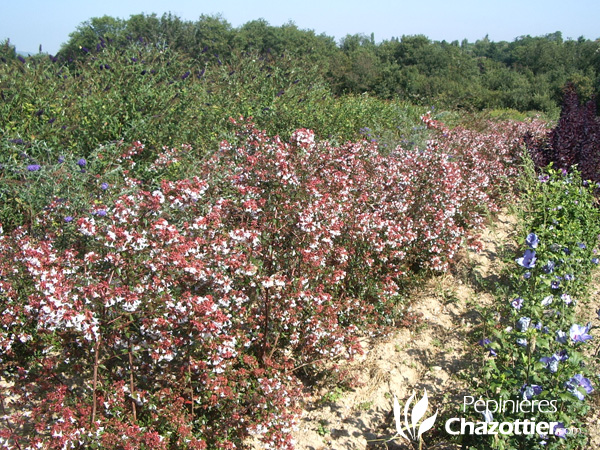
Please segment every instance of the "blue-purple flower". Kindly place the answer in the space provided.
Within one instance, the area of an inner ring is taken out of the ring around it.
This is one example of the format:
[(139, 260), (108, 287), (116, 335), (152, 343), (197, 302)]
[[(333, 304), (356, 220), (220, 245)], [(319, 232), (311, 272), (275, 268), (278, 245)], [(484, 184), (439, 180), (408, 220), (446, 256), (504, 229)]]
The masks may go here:
[(530, 248), (534, 249), (537, 248), (538, 244), (539, 244), (539, 240), (538, 236), (534, 233), (531, 233), (527, 236), (526, 241), (526, 242)]
[(523, 305), (523, 299), (519, 297), (519, 298), (514, 299), (511, 303), (512, 306), (517, 310), (521, 309)]
[(552, 261), (548, 261), (542, 268), (542, 271), (543, 269), (544, 273), (549, 274), (553, 272), (555, 268), (555, 263)]
[(574, 342), (584, 342), (593, 338), (592, 336), (588, 334), (590, 327), (591, 329), (591, 324), (588, 323), (586, 326), (575, 324), (572, 325), (569, 332), (571, 340)]
[(64, 219), (64, 221), (68, 223), (69, 222), (73, 221), (73, 217), (71, 216), (66, 216)]
[(77, 165), (78, 165), (83, 168), (84, 167), (86, 166), (87, 162), (84, 158), (82, 158), (77, 161)]
[(568, 354), (564, 349), (555, 353), (549, 357), (542, 357), (540, 360), (551, 373), (556, 373), (558, 369), (558, 362), (564, 361), (568, 359)]
[(541, 302), (541, 305), (544, 306), (548, 306), (551, 304), (552, 304), (554, 298), (553, 295), (548, 295), (550, 296), (546, 296)]
[(484, 338), (479, 341), (478, 342), (479, 345), (483, 347), (484, 347), (490, 344), (491, 342), (492, 341), (488, 338)]
[(567, 431), (563, 422), (557, 422), (554, 427), (552, 431), (552, 434), (560, 438), (565, 439), (566, 439)]
[(566, 344), (567, 342), (567, 337), (565, 332), (561, 330), (558, 330), (556, 333), (556, 341), (562, 344)]
[(34, 165), (29, 165), (27, 166), (27, 170), (31, 172), (38, 171), (41, 169), (41, 166), (37, 164), (32, 164)]
[(524, 332), (529, 328), (531, 321), (532, 320), (528, 317), (521, 317), (517, 322), (516, 327), (519, 331)]
[(492, 356), (497, 356), (497, 354), (495, 350), (493, 348), (489, 347), (489, 343), (490, 345), (492, 341), (488, 338), (484, 338), (479, 341), (478, 342), (479, 345), (485, 348), (489, 351), (489, 355)]
[(566, 305), (568, 305), (572, 303), (573, 301), (570, 295), (566, 293), (563, 293), (561, 296), (561, 298)]
[(525, 252), (523, 257), (516, 259), (516, 262), (520, 265), (525, 268), (532, 268), (535, 266), (536, 258), (536, 254), (534, 250), (528, 249)]
[(539, 395), (542, 391), (543, 390), (541, 386), (537, 385), (530, 385), (524, 384), (520, 390), (520, 394), (524, 400), (531, 400), (531, 398), (535, 395)]
[(109, 188), (109, 184), (105, 182), (103, 182), (100, 187), (103, 190), (107, 190)]
[(596, 257), (595, 257), (591, 259), (591, 262), (594, 264), (598, 265), (600, 263), (600, 259)]
[(584, 377), (580, 374), (577, 374), (574, 376), (565, 383), (565, 388), (574, 395), (580, 400), (584, 400), (585, 394), (590, 394), (594, 390), (589, 379)]

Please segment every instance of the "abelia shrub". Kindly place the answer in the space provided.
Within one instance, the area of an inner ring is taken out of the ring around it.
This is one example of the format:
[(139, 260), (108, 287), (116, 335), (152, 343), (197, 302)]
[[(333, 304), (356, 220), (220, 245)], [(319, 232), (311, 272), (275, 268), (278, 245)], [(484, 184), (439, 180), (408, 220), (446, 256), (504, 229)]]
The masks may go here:
[[(338, 146), (316, 140), (311, 130), (299, 129), (286, 143), (241, 120), (235, 141), (223, 142), (213, 158), (198, 164), (196, 177), (160, 181), (151, 189), (124, 173), (121, 187), (111, 182), (112, 199), (92, 199), (87, 210), (69, 210), (69, 202), (52, 202), (38, 222), (35, 235), (22, 228), (0, 236), (0, 301), (3, 309), (0, 339), (2, 377), (9, 388), (1, 394), (5, 426), (0, 429), (0, 438), (7, 448), (235, 448), (251, 434), (273, 449), (293, 448), (290, 433), (296, 422), (301, 388), (296, 369), (358, 354), (360, 332), (376, 332), (388, 319), (398, 300), (402, 283), (414, 270), (446, 271), (463, 244), (477, 245), (476, 236), (487, 210), (497, 211), (514, 174), (522, 128), (514, 126), (510, 134), (443, 130), (425, 149), (397, 149), (384, 157), (374, 142), (359, 141)], [(144, 146), (137, 141), (122, 157), (124, 167), (133, 167)], [(165, 165), (162, 154), (152, 170)]]

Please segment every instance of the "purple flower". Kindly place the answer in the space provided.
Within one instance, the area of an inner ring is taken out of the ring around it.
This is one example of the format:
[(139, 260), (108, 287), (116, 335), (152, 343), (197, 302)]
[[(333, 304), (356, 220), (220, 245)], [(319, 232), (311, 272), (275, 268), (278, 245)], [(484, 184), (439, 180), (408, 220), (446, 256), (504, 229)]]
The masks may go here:
[(553, 272), (555, 267), (555, 263), (552, 261), (548, 261), (542, 268), (542, 271), (543, 269), (544, 273), (549, 274)]
[(82, 158), (77, 161), (77, 165), (78, 165), (83, 168), (85, 165), (86, 167), (87, 161), (83, 158)]
[(21, 63), (25, 63), (27, 61), (20, 55), (18, 55), (17, 58)]
[(479, 345), (485, 348), (488, 350), (490, 356), (497, 356), (497, 354), (495, 350), (490, 347), (485, 347), (487, 346), (492, 342), (489, 338), (485, 338), (478, 341), (478, 343)]
[(539, 177), (539, 181), (542, 182), (546, 182), (550, 180), (550, 179), (549, 175), (540, 175)]
[(514, 299), (511, 303), (512, 306), (517, 310), (521, 309), (521, 308), (523, 305), (523, 299), (519, 297), (519, 298)]
[(556, 280), (553, 280), (551, 283), (551, 288), (554, 289), (558, 289), (560, 286), (560, 281)]
[(483, 347), (484, 347), (490, 344), (491, 342), (492, 341), (488, 338), (484, 338), (479, 341), (478, 342), (479, 345)]
[(535, 265), (536, 258), (536, 254), (534, 250), (528, 249), (525, 252), (523, 257), (516, 259), (516, 262), (520, 265), (525, 268), (533, 268)]
[(516, 327), (519, 331), (524, 332), (529, 328), (531, 321), (532, 320), (528, 317), (521, 317), (517, 322)]
[(109, 188), (109, 184), (105, 182), (103, 182), (100, 187), (103, 190), (107, 190)]
[(551, 304), (552, 304), (553, 300), (553, 295), (550, 295), (546, 297), (541, 301), (541, 305), (543, 306), (547, 306)]
[(532, 276), (531, 272), (526, 272), (523, 274), (523, 278), (525, 279), (527, 279), (531, 278), (531, 274)]
[(535, 395), (539, 395), (542, 391), (543, 390), (541, 386), (537, 385), (528, 385), (526, 384), (521, 387), (520, 393), (522, 396), (523, 400), (531, 400), (531, 398)]
[(37, 164), (32, 164), (34, 165), (29, 165), (27, 166), (27, 170), (30, 172), (39, 171), (41, 168), (41, 166)]
[(577, 244), (579, 248), (584, 249), (586, 249), (587, 248), (585, 243), (581, 243), (581, 242)]
[(71, 216), (66, 216), (64, 219), (64, 221), (68, 223), (69, 222), (73, 221), (73, 217)]
[(556, 341), (562, 344), (566, 344), (567, 342), (567, 337), (565, 332), (561, 330), (558, 330), (556, 333)]
[(586, 394), (590, 394), (594, 390), (589, 379), (584, 377), (580, 374), (577, 374), (574, 376), (565, 383), (565, 388), (574, 395), (580, 400), (584, 400), (585, 395), (580, 388), (583, 388)]
[(570, 295), (566, 293), (563, 293), (561, 296), (561, 298), (564, 302), (567, 305), (571, 304), (573, 300), (572, 299)]
[(534, 249), (537, 248), (538, 244), (539, 244), (539, 240), (538, 236), (534, 233), (530, 233), (527, 237), (526, 239), (526, 243), (530, 246), (529, 247)]
[(65, 160), (63, 156), (60, 156), (58, 159), (58, 163), (60, 164), (64, 163)]
[(566, 439), (567, 430), (562, 422), (557, 422), (552, 431), (552, 434), (560, 438), (565, 439)]
[(564, 277), (565, 280), (568, 281), (573, 281), (575, 277), (573, 276), (575, 275), (570, 274), (566, 274)]
[(101, 209), (96, 212), (96, 215), (103, 217), (107, 215), (107, 214), (106, 210)]
[(600, 259), (596, 257), (592, 258), (591, 261), (592, 263), (597, 265), (598, 264), (600, 263)]
[(564, 361), (568, 359), (568, 354), (567, 356), (566, 350), (562, 350), (557, 352), (550, 357), (542, 357), (540, 360), (551, 373), (556, 373), (558, 369), (558, 362)]
[(181, 77), (182, 80), (184, 80), (189, 77), (189, 76), (191, 72), (189, 71), (185, 72)]
[(593, 338), (592, 336), (588, 334), (590, 327), (589, 323), (585, 326), (574, 324), (572, 325), (569, 332), (572, 342), (584, 342)]
[(527, 339), (523, 338), (517, 338), (516, 341), (517, 345), (521, 346), (522, 347), (527, 347), (528, 344)]

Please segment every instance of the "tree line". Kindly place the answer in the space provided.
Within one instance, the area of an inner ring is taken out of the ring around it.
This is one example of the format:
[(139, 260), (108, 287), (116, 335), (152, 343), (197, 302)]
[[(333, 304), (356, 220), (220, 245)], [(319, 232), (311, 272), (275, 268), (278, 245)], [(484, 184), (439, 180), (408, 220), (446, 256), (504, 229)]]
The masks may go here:
[[(487, 36), (474, 42), (462, 41), (433, 41), (423, 35), (406, 35), (376, 43), (373, 35), (349, 34), (338, 42), (333, 37), (301, 29), (291, 22), (280, 26), (273, 26), (263, 19), (254, 20), (235, 28), (221, 16), (201, 15), (197, 21), (185, 20), (170, 13), (161, 16), (140, 14), (121, 19), (108, 16), (96, 17), (82, 23), (69, 36), (56, 57), (72, 61), (82, 57), (87, 53), (101, 51), (106, 45), (148, 45), (180, 52), (204, 66), (225, 64), (236, 55), (250, 53), (264, 56), (287, 54), (298, 58), (299, 64), (310, 65), (326, 80), (336, 95), (367, 93), (383, 99), (403, 99), (418, 105), (437, 105), (441, 107), (475, 110), (498, 109), (533, 110), (556, 113), (562, 101), (563, 87), (568, 83), (574, 86), (580, 98), (586, 100), (594, 98), (600, 87), (600, 40), (578, 39), (564, 39), (561, 32), (536, 37), (522, 36), (511, 41), (492, 42)], [(5, 57), (12, 52), (6, 42), (0, 52)]]

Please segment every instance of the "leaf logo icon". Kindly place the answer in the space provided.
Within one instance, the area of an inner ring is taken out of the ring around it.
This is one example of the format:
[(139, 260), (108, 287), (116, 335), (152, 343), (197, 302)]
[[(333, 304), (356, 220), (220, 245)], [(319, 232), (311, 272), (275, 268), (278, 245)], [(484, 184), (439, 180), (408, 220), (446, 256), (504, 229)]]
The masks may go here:
[[(402, 424), (400, 406), (396, 396), (394, 396), (394, 404), (393, 409), (397, 433), (405, 439), (411, 441), (418, 441), (424, 433), (433, 427), (439, 410), (436, 410), (435, 414), (419, 423), (424, 416), (428, 407), (428, 400), (426, 388), (424, 389), (424, 396), (415, 404), (410, 413), (410, 425), (409, 422), (409, 408), (413, 401), (415, 394), (414, 392), (406, 403), (403, 411), (404, 425)], [(418, 430), (416, 425), (419, 425)]]

